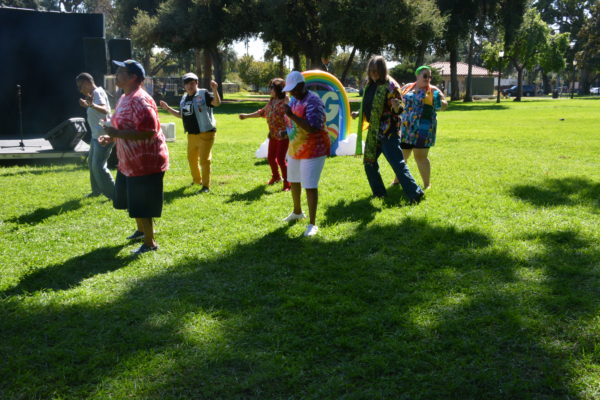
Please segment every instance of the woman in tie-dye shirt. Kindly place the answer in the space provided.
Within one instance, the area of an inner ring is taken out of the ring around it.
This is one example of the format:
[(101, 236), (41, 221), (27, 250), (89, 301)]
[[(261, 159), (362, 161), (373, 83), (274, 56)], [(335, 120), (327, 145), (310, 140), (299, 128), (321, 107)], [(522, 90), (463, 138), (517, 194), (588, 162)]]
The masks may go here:
[(318, 230), (315, 220), (318, 201), (318, 185), (326, 157), (330, 151), (330, 140), (325, 127), (326, 116), (324, 105), (318, 95), (306, 89), (303, 75), (298, 71), (292, 71), (286, 78), (286, 84), (283, 90), (289, 92), (293, 97), (289, 105), (285, 106), (285, 113), (290, 122), (288, 126), (288, 133), (290, 140), (288, 151), (288, 180), (291, 184), (294, 211), (283, 220), (287, 222), (305, 218), (301, 205), (301, 190), (303, 186), (306, 192), (309, 214), (309, 223), (303, 236), (314, 236)]
[(437, 125), (436, 110), (445, 110), (448, 104), (441, 90), (430, 84), (432, 74), (429, 66), (422, 66), (416, 69), (417, 81), (404, 86), (401, 90), (403, 101), (405, 106), (401, 122), (401, 146), (406, 162), (414, 150), (415, 159), (423, 182), (424, 189), (430, 188), (430, 162), (428, 158), (429, 148), (435, 145)]

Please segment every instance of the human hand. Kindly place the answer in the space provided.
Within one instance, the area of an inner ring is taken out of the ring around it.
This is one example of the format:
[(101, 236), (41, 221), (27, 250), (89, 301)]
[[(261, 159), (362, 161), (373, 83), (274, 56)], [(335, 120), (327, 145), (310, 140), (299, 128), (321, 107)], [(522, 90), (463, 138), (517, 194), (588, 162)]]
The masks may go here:
[(218, 88), (218, 83), (216, 81), (212, 80), (211, 79), (210, 86), (213, 92), (217, 90)]
[(88, 101), (88, 100), (80, 98), (79, 101), (80, 106), (84, 107), (85, 108), (89, 107), (90, 105)]
[(160, 99), (160, 103), (159, 101), (161, 108), (163, 108), (164, 110), (168, 110), (169, 108), (168, 104), (165, 101), (161, 100)]
[(287, 104), (284, 105), (284, 110), (285, 114), (289, 117), (291, 117), (293, 114), (291, 107)]
[(108, 144), (112, 142), (112, 138), (110, 136), (106, 135), (102, 135), (98, 138), (98, 141), (102, 146), (106, 146)]
[(240, 120), (244, 120), (246, 117), (246, 115), (244, 114), (239, 114), (239, 118)]

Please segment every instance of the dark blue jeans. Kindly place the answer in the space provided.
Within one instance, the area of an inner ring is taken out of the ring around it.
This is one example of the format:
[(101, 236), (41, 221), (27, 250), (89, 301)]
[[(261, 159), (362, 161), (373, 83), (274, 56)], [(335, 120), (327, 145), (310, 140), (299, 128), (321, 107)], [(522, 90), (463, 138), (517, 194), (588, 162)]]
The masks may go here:
[(365, 171), (374, 196), (385, 196), (387, 192), (379, 171), (379, 165), (377, 160), (382, 153), (390, 164), (400, 183), (406, 196), (411, 200), (416, 200), (422, 195), (423, 191), (416, 182), (409, 170), (404, 159), (400, 144), (400, 139), (396, 134), (389, 137), (382, 137), (378, 139), (376, 158), (374, 162), (364, 162)]

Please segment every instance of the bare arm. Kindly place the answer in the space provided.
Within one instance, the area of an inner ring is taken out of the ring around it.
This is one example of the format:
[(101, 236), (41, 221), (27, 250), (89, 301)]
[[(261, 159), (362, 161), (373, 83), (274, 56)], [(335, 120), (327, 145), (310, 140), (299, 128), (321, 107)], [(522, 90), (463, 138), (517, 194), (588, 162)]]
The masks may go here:
[(217, 107), (221, 105), (221, 100), (220, 96), (218, 92), (218, 85), (216, 81), (212, 80), (210, 84), (210, 86), (213, 92), (214, 98), (211, 103), (212, 107)]
[(260, 110), (257, 111), (253, 113), (247, 114), (239, 114), (239, 118), (242, 120), (243, 120), (247, 118), (256, 118), (261, 117), (260, 112)]
[(169, 106), (166, 102), (161, 100), (160, 103), (161, 108), (162, 108), (172, 115), (179, 118), (182, 118), (181, 113), (181, 111), (176, 110)]
[(93, 103), (93, 102), (90, 96), (89, 98), (85, 99), (80, 99), (80, 104), (82, 107), (94, 109), (104, 115), (107, 115), (110, 111), (110, 109), (108, 105), (101, 105)]
[(319, 129), (312, 127), (307, 120), (299, 117), (294, 114), (293, 113), (290, 107), (286, 103), (285, 108), (286, 117), (287, 116), (292, 120), (302, 129), (310, 133), (315, 133), (319, 132)]
[(124, 130), (119, 130), (115, 128), (111, 127), (104, 127), (104, 133), (110, 137), (111, 139), (118, 138), (130, 140), (144, 140), (153, 137), (156, 133), (152, 131), (146, 131)]

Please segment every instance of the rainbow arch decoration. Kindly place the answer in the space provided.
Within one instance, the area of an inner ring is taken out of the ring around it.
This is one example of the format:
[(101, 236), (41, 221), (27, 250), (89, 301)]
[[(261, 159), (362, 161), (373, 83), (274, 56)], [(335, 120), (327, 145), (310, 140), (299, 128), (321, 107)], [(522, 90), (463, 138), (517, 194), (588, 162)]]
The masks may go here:
[(340, 141), (344, 140), (350, 129), (351, 113), (349, 101), (345, 90), (341, 82), (333, 75), (327, 72), (319, 70), (309, 70), (301, 73), (304, 77), (307, 89), (317, 93), (325, 105), (326, 119), (326, 128), (329, 134), (331, 141), (331, 155), (335, 155)]

